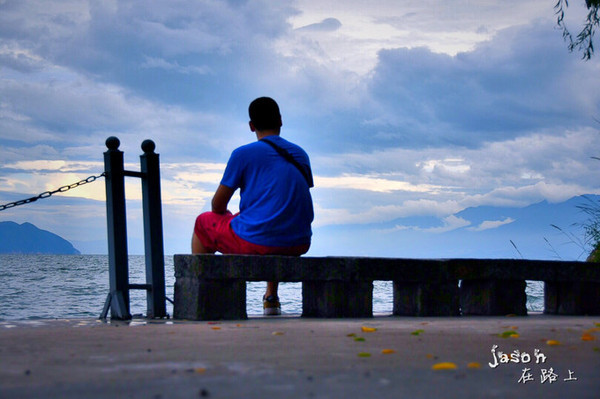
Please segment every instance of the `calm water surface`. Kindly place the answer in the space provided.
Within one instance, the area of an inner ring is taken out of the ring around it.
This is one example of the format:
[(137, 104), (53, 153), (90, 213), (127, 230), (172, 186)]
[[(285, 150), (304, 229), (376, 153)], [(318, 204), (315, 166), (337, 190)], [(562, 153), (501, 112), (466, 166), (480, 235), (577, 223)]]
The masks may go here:
[[(109, 291), (108, 274), (108, 259), (106, 255), (0, 255), (0, 320), (14, 320), (64, 318), (80, 318), (99, 317)], [(283, 313), (300, 314), (302, 306), (301, 299), (301, 283), (281, 283), (279, 290)], [(373, 311), (379, 314), (392, 313), (392, 282), (377, 280), (374, 284), (373, 301)], [(266, 283), (256, 282), (248, 282), (247, 287), (247, 311), (249, 316), (262, 314), (262, 298)], [(531, 311), (543, 311), (543, 285), (539, 282), (528, 282), (527, 292), (528, 296), (527, 308)], [(129, 256), (130, 283), (145, 283), (145, 265), (143, 256)], [(133, 290), (130, 293), (131, 301), (130, 310), (133, 315), (144, 315), (146, 311), (145, 291)], [(173, 256), (166, 256), (165, 261), (166, 295), (173, 300), (174, 273)], [(167, 303), (167, 311), (171, 316), (173, 311), (171, 303)]]

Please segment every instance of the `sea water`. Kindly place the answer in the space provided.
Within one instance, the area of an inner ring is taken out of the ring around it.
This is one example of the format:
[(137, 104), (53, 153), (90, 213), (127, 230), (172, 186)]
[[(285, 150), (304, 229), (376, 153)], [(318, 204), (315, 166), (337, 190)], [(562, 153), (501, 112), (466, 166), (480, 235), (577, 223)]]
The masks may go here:
[[(0, 320), (16, 320), (66, 318), (81, 318), (98, 317), (102, 311), (109, 290), (108, 259), (107, 255), (0, 255)], [(280, 283), (279, 293), (283, 313), (288, 314), (301, 314), (302, 306), (301, 283)], [(378, 314), (391, 314), (393, 305), (392, 281), (375, 281), (374, 285), (373, 298), (373, 313)], [(262, 315), (262, 298), (266, 286), (265, 282), (248, 282), (247, 287), (247, 312), (249, 316)], [(539, 282), (527, 281), (527, 307), (529, 311), (543, 311), (543, 284)], [(144, 256), (129, 256), (129, 283), (145, 284), (145, 263)], [(146, 315), (146, 292), (142, 290), (130, 290), (130, 310), (133, 315)], [(173, 256), (165, 256), (165, 269), (166, 294), (168, 298), (173, 299), (174, 275)], [(172, 304), (167, 301), (167, 313), (173, 315)]]

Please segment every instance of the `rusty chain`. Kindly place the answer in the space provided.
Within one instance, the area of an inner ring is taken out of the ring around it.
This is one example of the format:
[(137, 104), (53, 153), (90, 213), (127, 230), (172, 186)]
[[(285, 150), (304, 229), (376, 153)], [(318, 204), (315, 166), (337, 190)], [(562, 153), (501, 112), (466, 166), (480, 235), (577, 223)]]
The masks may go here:
[(104, 177), (106, 173), (104, 171), (102, 174), (95, 176), (93, 175), (89, 177), (78, 182), (63, 186), (53, 191), (46, 191), (36, 196), (2, 205), (0, 205), (0, 211), (2, 211), (13, 207), (30, 203), (37, 201), (38, 199), (42, 199), (47, 198), (57, 193), (62, 193), (85, 184), (93, 182), (100, 177)]

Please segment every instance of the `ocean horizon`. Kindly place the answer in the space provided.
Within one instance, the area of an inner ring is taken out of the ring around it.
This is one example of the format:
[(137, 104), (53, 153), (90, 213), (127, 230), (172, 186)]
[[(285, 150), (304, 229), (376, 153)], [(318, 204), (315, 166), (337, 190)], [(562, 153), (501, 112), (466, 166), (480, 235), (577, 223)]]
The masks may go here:
[[(0, 280), (2, 284), (0, 291), (0, 320), (62, 319), (100, 317), (109, 289), (108, 264), (108, 255), (89, 255), (1, 254), (0, 259)], [(280, 283), (279, 293), (283, 314), (300, 315), (302, 311), (302, 295), (301, 283)], [(391, 314), (393, 305), (392, 281), (375, 281), (373, 295), (373, 313), (380, 315)], [(247, 312), (250, 317), (262, 315), (262, 298), (265, 287), (265, 282), (247, 282)], [(543, 283), (535, 281), (527, 281), (527, 309), (531, 312), (543, 312)], [(145, 283), (145, 259), (143, 255), (129, 255), (129, 283)], [(130, 290), (130, 312), (135, 317), (146, 316), (146, 292), (142, 290)], [(165, 256), (165, 272), (166, 296), (172, 300), (175, 280), (173, 261), (173, 256)], [(173, 305), (167, 301), (167, 314), (173, 316)]]

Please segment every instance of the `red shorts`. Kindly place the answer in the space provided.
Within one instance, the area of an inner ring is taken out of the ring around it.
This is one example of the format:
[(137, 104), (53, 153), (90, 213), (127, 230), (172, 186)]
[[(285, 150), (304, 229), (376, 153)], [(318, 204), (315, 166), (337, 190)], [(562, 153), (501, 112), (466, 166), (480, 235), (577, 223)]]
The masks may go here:
[(218, 252), (225, 254), (237, 254), (280, 255), (300, 256), (308, 251), (310, 244), (288, 247), (274, 247), (255, 244), (249, 242), (237, 236), (231, 227), (231, 220), (236, 216), (228, 212), (224, 214), (219, 214), (212, 212), (206, 212), (199, 215), (196, 219), (194, 233), (198, 238), (206, 250), (211, 253)]

